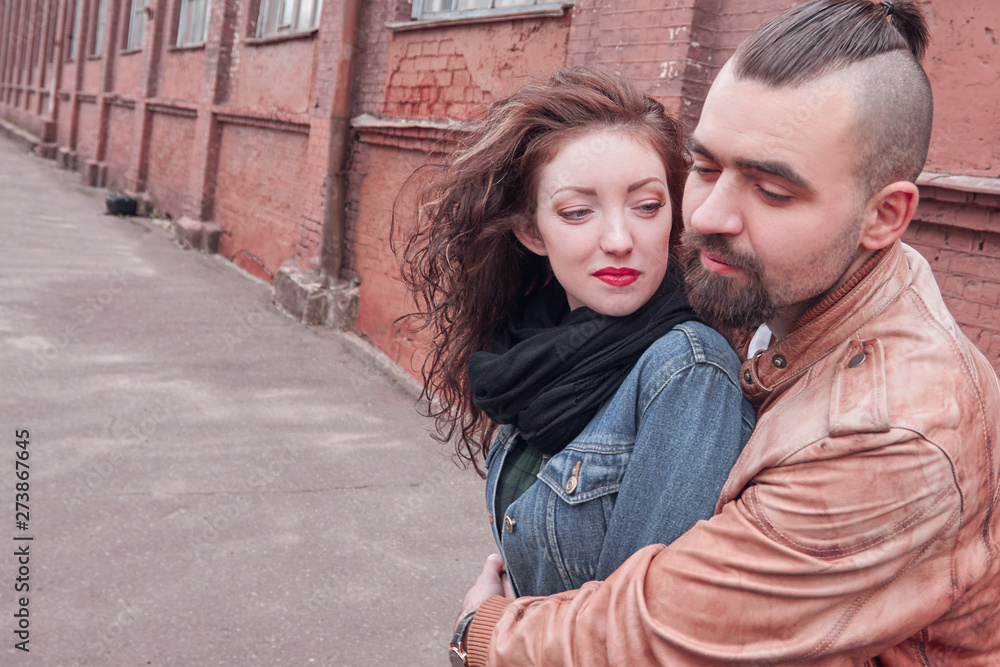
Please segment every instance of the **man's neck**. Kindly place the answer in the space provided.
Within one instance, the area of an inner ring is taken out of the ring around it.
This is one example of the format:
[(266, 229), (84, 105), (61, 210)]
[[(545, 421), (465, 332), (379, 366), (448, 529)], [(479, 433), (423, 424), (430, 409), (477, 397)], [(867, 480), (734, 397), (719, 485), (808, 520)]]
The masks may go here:
[(877, 250), (871, 250), (859, 249), (859, 253), (847, 268), (832, 286), (814, 298), (792, 304), (788, 306), (776, 309), (774, 317), (767, 322), (776, 340), (780, 340), (792, 332), (800, 318), (811, 308), (839, 289), (876, 254)]

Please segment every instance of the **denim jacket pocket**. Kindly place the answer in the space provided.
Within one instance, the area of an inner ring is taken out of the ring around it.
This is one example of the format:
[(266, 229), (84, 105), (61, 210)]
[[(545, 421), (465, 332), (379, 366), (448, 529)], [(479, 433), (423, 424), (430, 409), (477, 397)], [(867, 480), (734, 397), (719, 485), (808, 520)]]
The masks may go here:
[(619, 490), (627, 468), (632, 446), (616, 446), (591, 444), (585, 445), (572, 444), (548, 461), (537, 476), (560, 498), (569, 505), (577, 505), (605, 495), (616, 494)]
[(538, 480), (508, 511), (518, 523), (515, 532), (503, 536), (504, 553), (522, 595), (546, 595), (575, 588), (595, 578), (605, 536), (631, 453), (631, 446), (610, 446), (573, 443), (547, 461), (538, 474)]

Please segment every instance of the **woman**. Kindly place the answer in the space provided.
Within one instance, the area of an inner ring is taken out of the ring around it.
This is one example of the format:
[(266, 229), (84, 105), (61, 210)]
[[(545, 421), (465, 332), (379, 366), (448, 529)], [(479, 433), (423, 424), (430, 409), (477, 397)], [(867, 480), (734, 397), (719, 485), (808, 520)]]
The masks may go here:
[(404, 277), (421, 310), (413, 316), (434, 338), (423, 372), (425, 393), (442, 439), (455, 439), (458, 454), (476, 467), (486, 459), (487, 507), (502, 560), (490, 559), (484, 571), (498, 578), (505, 569), (514, 595), (547, 595), (605, 577), (641, 546), (670, 542), (699, 520), (711, 516), (722, 485), (753, 428), (754, 417), (738, 386), (739, 360), (721, 335), (695, 320), (684, 296), (677, 252), (681, 226), (681, 196), (689, 163), (676, 124), (660, 105), (620, 77), (584, 69), (568, 69), (492, 104), (484, 119), (422, 201), (419, 222), (404, 251)]

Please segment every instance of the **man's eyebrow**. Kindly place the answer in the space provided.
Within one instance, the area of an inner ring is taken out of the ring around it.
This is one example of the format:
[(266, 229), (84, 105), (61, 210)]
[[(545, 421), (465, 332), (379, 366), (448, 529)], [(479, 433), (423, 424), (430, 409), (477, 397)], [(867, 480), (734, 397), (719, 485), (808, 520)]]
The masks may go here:
[[(811, 193), (815, 193), (815, 188), (791, 166), (785, 162), (777, 160), (761, 160), (741, 158), (734, 161), (736, 167), (741, 170), (751, 170), (775, 176), (784, 180), (790, 184)], [(712, 161), (716, 161), (715, 156), (699, 141), (693, 137), (688, 140), (687, 147), (690, 152), (698, 154)]]
[(734, 164), (741, 170), (751, 170), (775, 176), (784, 180), (790, 184), (813, 194), (816, 190), (793, 168), (785, 162), (776, 160), (737, 159)]
[(696, 138), (692, 137), (688, 139), (687, 148), (689, 152), (699, 154), (707, 158), (714, 160), (714, 157), (708, 149), (700, 142)]

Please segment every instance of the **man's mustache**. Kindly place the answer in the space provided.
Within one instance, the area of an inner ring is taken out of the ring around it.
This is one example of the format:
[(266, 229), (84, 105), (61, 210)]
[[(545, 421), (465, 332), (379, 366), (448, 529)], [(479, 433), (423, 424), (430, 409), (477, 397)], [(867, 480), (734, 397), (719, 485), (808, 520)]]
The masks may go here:
[(682, 232), (682, 244), (689, 256), (693, 256), (697, 250), (707, 251), (715, 257), (735, 268), (753, 272), (760, 272), (759, 262), (754, 257), (739, 253), (731, 247), (726, 236), (721, 234), (704, 234), (689, 227)]

